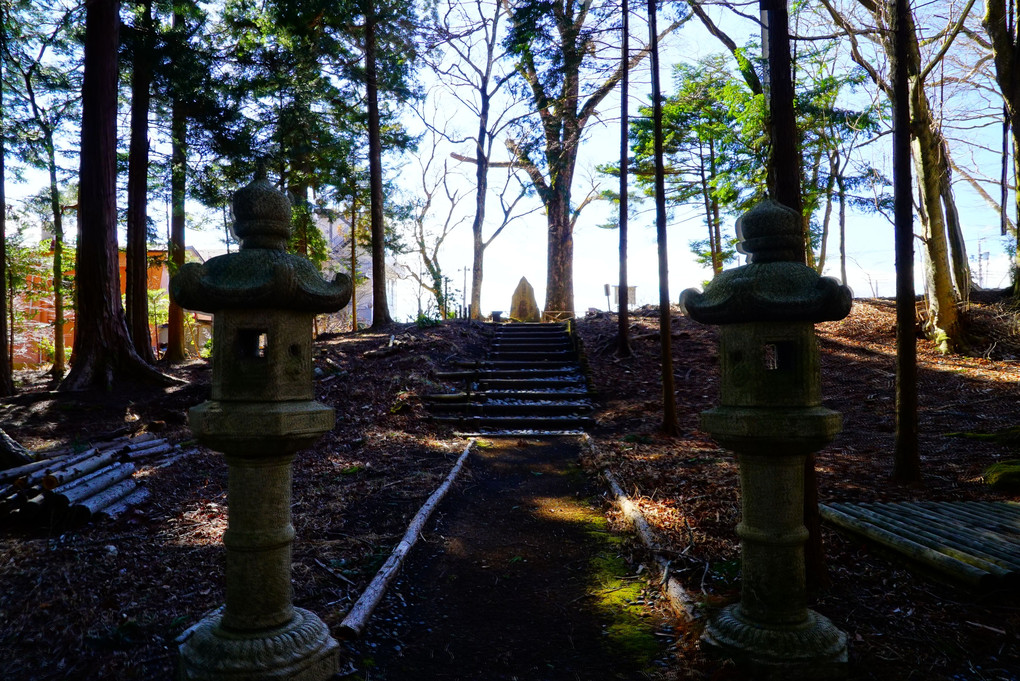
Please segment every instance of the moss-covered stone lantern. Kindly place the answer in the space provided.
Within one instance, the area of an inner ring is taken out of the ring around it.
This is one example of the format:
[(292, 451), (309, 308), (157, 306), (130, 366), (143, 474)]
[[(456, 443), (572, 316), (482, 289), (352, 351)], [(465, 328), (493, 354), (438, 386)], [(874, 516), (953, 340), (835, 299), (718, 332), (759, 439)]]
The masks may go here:
[(851, 290), (798, 261), (802, 254), (801, 218), (794, 210), (767, 200), (744, 215), (737, 224), (740, 251), (749, 254), (749, 264), (722, 272), (700, 292), (691, 288), (682, 293), (680, 303), (686, 314), (699, 322), (720, 325), (720, 405), (701, 414), (701, 427), (722, 445), (736, 453), (740, 468), (742, 518), (737, 528), (742, 554), (741, 602), (724, 609), (709, 621), (702, 639), (710, 648), (760, 671), (775, 672), (786, 678), (824, 678), (842, 674), (847, 658), (846, 635), (825, 618), (806, 608), (804, 545), (808, 535), (802, 518), (805, 457), (829, 443), (841, 429), (841, 415), (821, 405), (819, 356), (814, 330), (815, 322), (843, 319), (851, 310)]
[(290, 232), (291, 206), (286, 196), (261, 177), (234, 194), (235, 233), (241, 240), (240, 251), (210, 259), (205, 264), (185, 264), (171, 282), (171, 295), (181, 307), (214, 313), (211, 399), (189, 411), (190, 428), (202, 443), (227, 455), (229, 525), (223, 537), (226, 550), (225, 605), (221, 612), (202, 621), (180, 650), (179, 678), (183, 680), (243, 679), (247, 680), (292, 679), (315, 681), (332, 678), (338, 667), (338, 645), (317, 615), (292, 605), (291, 552), (294, 530), (291, 521), (291, 471), (294, 452), (309, 446), (334, 425), (334, 410), (313, 400), (312, 327), (314, 315), (342, 309), (352, 296), (350, 278), (340, 273), (333, 282), (324, 281), (310, 262), (284, 250)]

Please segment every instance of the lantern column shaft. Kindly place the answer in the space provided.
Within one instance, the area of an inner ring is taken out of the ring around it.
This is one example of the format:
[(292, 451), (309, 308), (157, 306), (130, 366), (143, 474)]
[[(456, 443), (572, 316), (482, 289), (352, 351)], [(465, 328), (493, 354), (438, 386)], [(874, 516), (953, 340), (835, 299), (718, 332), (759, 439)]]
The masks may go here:
[(809, 534), (803, 523), (803, 474), (804, 456), (779, 456), (739, 455), (741, 490), (742, 519), (737, 528), (743, 559), (741, 609), (748, 618), (772, 624), (797, 624), (807, 620), (804, 562), (804, 546)]
[(226, 605), (221, 625), (225, 630), (246, 631), (272, 628), (289, 622), (293, 616), (291, 573), (291, 553), (294, 531), (291, 521), (291, 455), (265, 459), (229, 458), (228, 503), (229, 515), (228, 528), (223, 536), (226, 549)]

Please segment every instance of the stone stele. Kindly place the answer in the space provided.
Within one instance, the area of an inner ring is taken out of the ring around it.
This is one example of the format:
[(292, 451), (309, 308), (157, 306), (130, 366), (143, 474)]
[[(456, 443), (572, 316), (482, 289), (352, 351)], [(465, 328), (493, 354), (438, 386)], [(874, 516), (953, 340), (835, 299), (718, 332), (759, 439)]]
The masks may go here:
[(512, 320), (520, 322), (537, 322), (541, 321), (541, 312), (537, 304), (533, 288), (526, 278), (522, 277), (512, 296), (512, 300), (509, 315)]
[(292, 606), (291, 551), (295, 531), (291, 523), (291, 472), (294, 453), (311, 445), (334, 425), (334, 409), (314, 401), (312, 370), (312, 325), (315, 314), (342, 309), (351, 298), (351, 280), (344, 274), (327, 283), (307, 260), (284, 251), (290, 229), (291, 205), (263, 176), (234, 195), (235, 230), (242, 242), (239, 252), (216, 257), (203, 264), (185, 264), (171, 282), (171, 297), (184, 308), (214, 313), (212, 397), (189, 413), (190, 428), (202, 443), (227, 455), (229, 524), (224, 536), (226, 555), (224, 608), (201, 622), (181, 647), (178, 674), (180, 681), (325, 681), (335, 674), (339, 665), (338, 646), (324, 623), (314, 613)]

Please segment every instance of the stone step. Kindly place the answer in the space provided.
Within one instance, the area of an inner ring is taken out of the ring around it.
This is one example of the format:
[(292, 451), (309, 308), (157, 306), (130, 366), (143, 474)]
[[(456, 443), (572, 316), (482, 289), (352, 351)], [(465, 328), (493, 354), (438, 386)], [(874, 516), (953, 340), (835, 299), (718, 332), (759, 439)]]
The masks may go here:
[(561, 362), (576, 361), (576, 352), (572, 351), (553, 351), (545, 352), (523, 351), (504, 351), (491, 353), (488, 359), (496, 361), (509, 360), (538, 361), (557, 361)]
[(464, 369), (473, 369), (481, 371), (498, 370), (558, 370), (563, 369), (578, 370), (578, 366), (575, 360), (482, 360), (480, 361), (465, 361), (455, 362), (454, 365)]
[(505, 379), (497, 378), (481, 378), (474, 382), (479, 390), (521, 390), (528, 391), (538, 389), (554, 389), (580, 387), (586, 387), (584, 376), (579, 375), (575, 377), (563, 378), (539, 378), (529, 379), (509, 378)]
[(483, 432), (468, 430), (460, 430), (454, 431), (454, 436), (465, 438), (473, 437), (496, 438), (521, 438), (538, 439), (545, 438), (582, 436), (586, 432), (582, 429), (579, 428), (575, 429), (551, 430), (538, 431), (529, 429), (497, 429), (487, 430)]
[(565, 377), (579, 375), (579, 370), (575, 367), (567, 366), (557, 368), (515, 369), (484, 369), (453, 371), (443, 371), (435, 372), (435, 378), (446, 381), (457, 380), (488, 379), (499, 378), (542, 378)]
[(515, 322), (509, 323), (493, 324), (497, 332), (505, 334), (524, 333), (545, 333), (566, 332), (567, 328), (565, 324), (557, 323), (526, 323)]
[(552, 350), (573, 350), (575, 346), (568, 340), (551, 339), (547, 340), (524, 340), (498, 341), (491, 344), (490, 351), (498, 351), (509, 350), (514, 351), (541, 350), (545, 351)]
[(432, 418), (437, 422), (465, 429), (471, 429), (479, 432), (512, 430), (555, 431), (582, 429), (593, 426), (595, 421), (590, 417), (586, 416), (533, 417), (529, 416), (469, 416), (465, 417), (455, 416), (436, 416)]
[(480, 403), (476, 402), (458, 402), (432, 404), (430, 408), (435, 415), (451, 416), (457, 415), (468, 416), (523, 416), (534, 417), (576, 415), (581, 416), (590, 414), (592, 410), (591, 403), (581, 400), (575, 401), (561, 401), (513, 403), (489, 402)]
[(431, 394), (421, 397), (428, 404), (478, 402), (513, 400), (517, 402), (561, 400), (586, 400), (595, 397), (582, 384), (575, 389), (566, 390), (562, 389), (530, 390), (492, 390), (467, 393), (463, 392)]

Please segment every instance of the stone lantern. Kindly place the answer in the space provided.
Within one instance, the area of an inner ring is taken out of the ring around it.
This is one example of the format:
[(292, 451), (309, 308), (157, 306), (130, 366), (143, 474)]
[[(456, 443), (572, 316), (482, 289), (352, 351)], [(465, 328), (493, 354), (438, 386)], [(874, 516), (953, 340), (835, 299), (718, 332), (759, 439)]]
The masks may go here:
[(722, 272), (701, 292), (688, 288), (679, 301), (686, 314), (699, 322), (720, 325), (720, 405), (701, 414), (701, 427), (722, 445), (736, 453), (740, 469), (742, 518), (736, 529), (741, 541), (742, 565), (741, 600), (710, 619), (701, 640), (711, 648), (761, 672), (777, 672), (786, 678), (823, 678), (840, 675), (847, 659), (846, 635), (825, 618), (806, 607), (804, 546), (808, 533), (803, 521), (804, 466), (807, 456), (830, 442), (841, 429), (841, 415), (821, 406), (819, 355), (813, 325), (817, 322), (842, 319), (850, 312), (852, 292), (832, 278), (822, 277), (802, 263), (802, 231), (798, 212), (766, 200), (738, 220), (739, 251), (749, 254), (749, 264)]
[(333, 282), (324, 281), (310, 262), (284, 250), (290, 232), (291, 206), (286, 196), (261, 177), (234, 194), (235, 232), (242, 242), (239, 252), (213, 258), (203, 264), (185, 264), (171, 282), (171, 296), (184, 308), (214, 313), (211, 399), (191, 409), (188, 422), (201, 443), (225, 454), (228, 465), (228, 527), (223, 537), (226, 550), (225, 607), (202, 622), (180, 649), (180, 680), (275, 679), (326, 680), (338, 669), (338, 645), (317, 615), (292, 605), (291, 552), (294, 530), (291, 521), (291, 471), (294, 452), (309, 446), (334, 425), (334, 409), (314, 401), (312, 366), (312, 327), (314, 315), (342, 309), (351, 297), (351, 281), (340, 273)]

